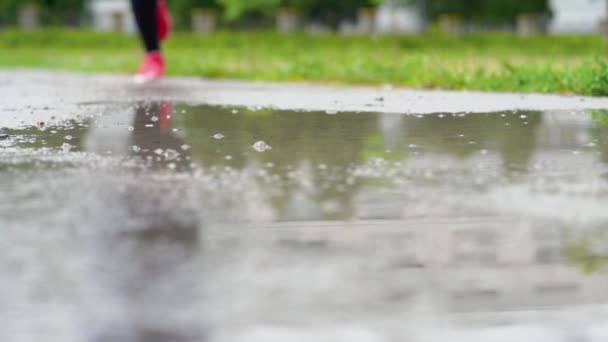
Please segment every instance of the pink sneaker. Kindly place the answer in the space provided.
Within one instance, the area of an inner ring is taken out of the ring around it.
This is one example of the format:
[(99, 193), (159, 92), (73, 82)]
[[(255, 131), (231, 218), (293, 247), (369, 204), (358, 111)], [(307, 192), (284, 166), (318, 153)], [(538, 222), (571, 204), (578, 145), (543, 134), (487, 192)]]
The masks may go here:
[(167, 5), (166, 0), (157, 0), (157, 23), (158, 37), (161, 42), (167, 39), (171, 31), (171, 27), (172, 23), (171, 15)]
[(159, 52), (151, 52), (146, 54), (146, 55), (135, 76), (135, 82), (141, 84), (160, 79), (164, 76), (165, 68), (165, 64), (164, 60), (162, 56)]

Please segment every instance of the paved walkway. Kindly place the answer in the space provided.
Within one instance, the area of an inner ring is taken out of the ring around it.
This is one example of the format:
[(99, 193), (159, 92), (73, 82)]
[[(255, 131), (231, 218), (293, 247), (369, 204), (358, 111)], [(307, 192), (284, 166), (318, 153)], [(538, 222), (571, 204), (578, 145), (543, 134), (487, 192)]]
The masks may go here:
[(437, 91), (401, 89), (386, 87), (329, 86), (297, 83), (264, 83), (243, 81), (207, 80), (200, 78), (169, 78), (157, 83), (141, 86), (134, 86), (129, 75), (85, 74), (31, 70), (0, 70), (0, 127), (13, 126), (54, 116), (64, 117), (79, 113), (76, 104), (96, 102), (125, 102), (137, 100), (172, 100), (200, 104), (271, 107), (279, 109), (339, 111), (374, 112), (409, 114), (420, 114), (442, 112), (490, 112), (510, 110), (575, 110), (608, 108), (608, 98), (597, 98), (573, 96), (505, 94), (462, 91)]

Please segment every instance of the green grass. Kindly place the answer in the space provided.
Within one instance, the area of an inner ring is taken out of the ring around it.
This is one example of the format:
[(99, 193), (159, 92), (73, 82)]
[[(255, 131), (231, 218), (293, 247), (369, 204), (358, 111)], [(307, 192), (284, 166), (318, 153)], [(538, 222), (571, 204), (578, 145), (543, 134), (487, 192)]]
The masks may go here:
[[(347, 84), (390, 84), (406, 87), (554, 93), (570, 93), (590, 95), (608, 95), (608, 73), (607, 44), (598, 36), (545, 36), (524, 38), (506, 34), (482, 34), (463, 37), (427, 36), (388, 36), (370, 37), (362, 36), (344, 37), (333, 35), (310, 36), (304, 35), (284, 35), (268, 32), (221, 32), (210, 36), (199, 36), (183, 33), (175, 34), (165, 46), (170, 75), (179, 75), (276, 81), (308, 81)], [(41, 32), (23, 32), (15, 30), (6, 30), (0, 33), (0, 67), (30, 67), (97, 72), (132, 72), (137, 66), (141, 53), (137, 38), (118, 34), (52, 29)]]

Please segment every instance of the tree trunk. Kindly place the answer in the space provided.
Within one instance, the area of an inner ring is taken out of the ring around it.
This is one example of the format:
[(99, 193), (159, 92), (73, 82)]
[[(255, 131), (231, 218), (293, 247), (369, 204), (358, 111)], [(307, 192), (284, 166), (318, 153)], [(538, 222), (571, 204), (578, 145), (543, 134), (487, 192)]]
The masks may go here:
[(448, 14), (439, 16), (439, 24), (441, 32), (445, 34), (452, 35), (462, 35), (464, 32), (464, 23), (461, 15), (455, 14), (450, 15)]
[(216, 30), (217, 24), (217, 11), (213, 9), (195, 9), (192, 13), (192, 31), (196, 33), (210, 33)]
[(277, 30), (282, 33), (291, 33), (296, 32), (300, 29), (301, 23), (301, 19), (299, 14), (296, 9), (288, 8), (281, 8), (277, 13), (276, 22)]
[(20, 28), (26, 30), (33, 30), (38, 29), (41, 25), (40, 15), (40, 11), (39, 7), (35, 4), (31, 3), (27, 3), (20, 7), (19, 11), (18, 22)]
[(541, 17), (536, 14), (521, 14), (517, 16), (517, 31), (518, 35), (523, 36), (529, 36), (536, 35), (542, 32)]
[(375, 8), (361, 8), (358, 12), (358, 22), (357, 24), (359, 33), (367, 34), (371, 34), (376, 32), (376, 14), (377, 12)]

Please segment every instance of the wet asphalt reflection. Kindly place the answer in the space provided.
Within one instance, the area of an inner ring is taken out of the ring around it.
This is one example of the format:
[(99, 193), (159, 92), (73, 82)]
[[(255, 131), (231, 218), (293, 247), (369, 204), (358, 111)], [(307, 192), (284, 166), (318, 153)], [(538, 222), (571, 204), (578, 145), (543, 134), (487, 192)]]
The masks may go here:
[(4, 341), (178, 341), (444, 341), (504, 341), (505, 336), (525, 341), (600, 341), (608, 335), (607, 280), (603, 266), (608, 257), (606, 249), (608, 140), (603, 112), (526, 112), (414, 115), (320, 112), (292, 112), (255, 108), (229, 108), (158, 102), (93, 104), (97, 114), (72, 121), (52, 121), (0, 131), (0, 219), (3, 235), (0, 246), (0, 315), (0, 339)]

